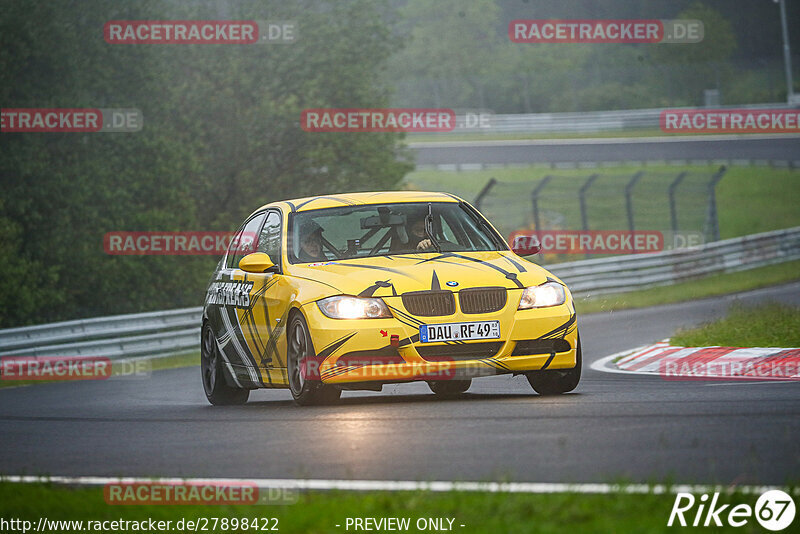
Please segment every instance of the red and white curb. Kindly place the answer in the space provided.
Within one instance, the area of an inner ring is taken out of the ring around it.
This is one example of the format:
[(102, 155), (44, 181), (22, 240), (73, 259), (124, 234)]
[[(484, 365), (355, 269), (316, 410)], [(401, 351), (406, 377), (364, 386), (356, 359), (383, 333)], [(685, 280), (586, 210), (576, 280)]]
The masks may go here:
[(800, 380), (800, 348), (747, 348), (714, 346), (708, 347), (684, 347), (670, 345), (669, 339), (658, 343), (614, 354), (596, 361), (590, 367), (597, 371), (614, 373), (659, 376), (667, 380), (723, 380), (796, 381)]

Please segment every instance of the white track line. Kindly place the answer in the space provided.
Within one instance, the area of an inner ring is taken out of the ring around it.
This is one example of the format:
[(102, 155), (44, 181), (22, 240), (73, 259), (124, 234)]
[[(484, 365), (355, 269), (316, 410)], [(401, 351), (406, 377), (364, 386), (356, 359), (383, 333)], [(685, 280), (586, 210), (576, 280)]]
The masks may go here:
[(800, 489), (775, 486), (735, 485), (691, 485), (683, 484), (669, 485), (655, 484), (553, 483), (517, 482), (499, 483), (491, 482), (409, 481), (363, 480), (282, 479), (151, 478), (69, 477), (1, 476), (0, 481), (16, 483), (46, 483), (75, 486), (103, 486), (107, 484), (125, 484), (148, 483), (175, 484), (185, 483), (204, 484), (254, 484), (261, 489), (328, 490), (351, 491), (421, 491), (444, 492), (452, 491), (471, 492), (546, 494), (555, 493), (610, 494), (616, 493), (635, 494), (673, 494), (681, 492), (698, 493), (727, 493), (760, 494), (769, 490), (778, 489), (800, 495)]

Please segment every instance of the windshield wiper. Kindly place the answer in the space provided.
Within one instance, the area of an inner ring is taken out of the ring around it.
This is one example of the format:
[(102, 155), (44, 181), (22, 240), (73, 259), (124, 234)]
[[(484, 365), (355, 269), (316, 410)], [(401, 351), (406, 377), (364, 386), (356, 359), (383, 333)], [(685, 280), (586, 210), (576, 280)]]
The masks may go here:
[(436, 239), (433, 233), (433, 222), (432, 207), (431, 203), (428, 203), (428, 213), (425, 219), (425, 231), (426, 235), (430, 240), (437, 252), (437, 253), (441, 253), (441, 246)]

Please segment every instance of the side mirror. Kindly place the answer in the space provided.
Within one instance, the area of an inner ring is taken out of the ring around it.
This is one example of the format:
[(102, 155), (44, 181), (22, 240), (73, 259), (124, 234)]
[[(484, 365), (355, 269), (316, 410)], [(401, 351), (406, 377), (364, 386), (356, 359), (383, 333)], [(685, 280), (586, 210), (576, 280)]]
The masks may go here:
[(261, 252), (256, 252), (244, 256), (239, 262), (239, 268), (245, 272), (262, 274), (267, 272), (274, 273), (279, 272), (279, 267), (273, 263), (268, 254)]
[(534, 255), (540, 252), (542, 247), (536, 234), (527, 232), (514, 232), (511, 236), (511, 248), (514, 253), (520, 256)]

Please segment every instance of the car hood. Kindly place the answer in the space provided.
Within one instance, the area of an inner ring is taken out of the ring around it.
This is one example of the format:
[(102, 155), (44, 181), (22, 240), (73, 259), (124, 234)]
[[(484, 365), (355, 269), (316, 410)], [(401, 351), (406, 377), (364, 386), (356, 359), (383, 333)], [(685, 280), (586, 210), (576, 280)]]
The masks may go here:
[(467, 288), (494, 286), (516, 289), (541, 284), (550, 279), (558, 280), (546, 270), (507, 251), (493, 252), (447, 252), (385, 256), (293, 265), (287, 274), (320, 282), (329, 285), (343, 294), (378, 297), (399, 295), (411, 291), (449, 289), (456, 291)]

